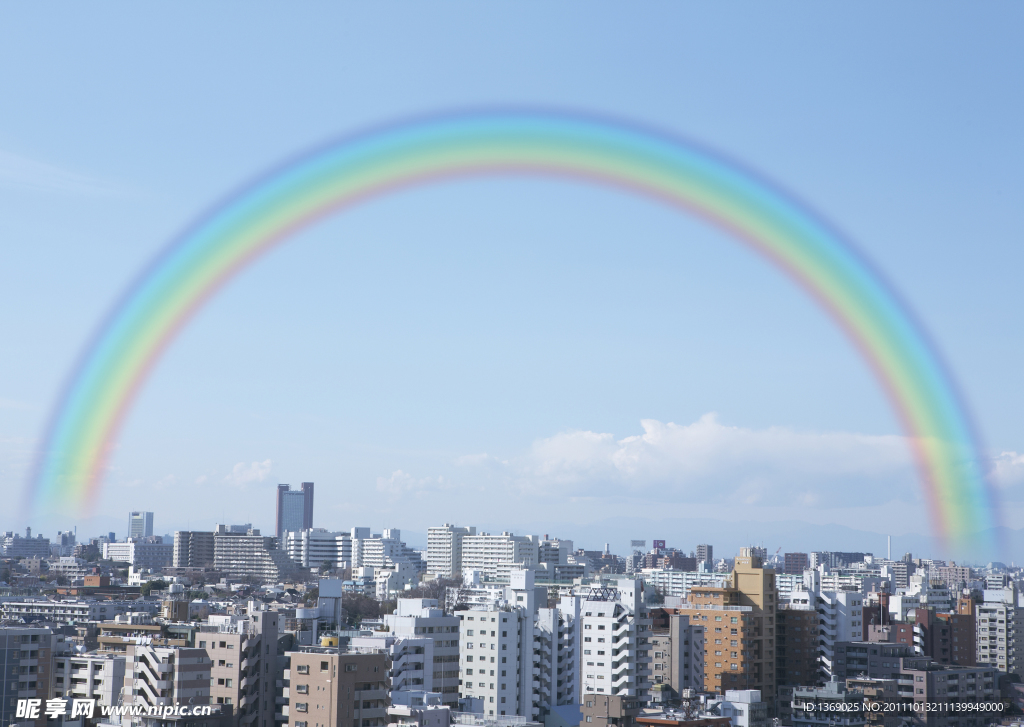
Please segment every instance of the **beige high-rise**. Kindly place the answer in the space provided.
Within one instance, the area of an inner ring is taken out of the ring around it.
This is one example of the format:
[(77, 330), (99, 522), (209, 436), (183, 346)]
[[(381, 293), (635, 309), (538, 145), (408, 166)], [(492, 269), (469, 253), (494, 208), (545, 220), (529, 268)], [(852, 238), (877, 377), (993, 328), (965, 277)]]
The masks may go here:
[(775, 665), (775, 613), (777, 600), (774, 569), (763, 569), (760, 557), (744, 548), (735, 560), (730, 586), (720, 588), (695, 586), (691, 589), (688, 602), (675, 613), (690, 616), (690, 624), (705, 626), (705, 647), (704, 690), (725, 694), (726, 690), (759, 689), (764, 702), (774, 703), (776, 688)]

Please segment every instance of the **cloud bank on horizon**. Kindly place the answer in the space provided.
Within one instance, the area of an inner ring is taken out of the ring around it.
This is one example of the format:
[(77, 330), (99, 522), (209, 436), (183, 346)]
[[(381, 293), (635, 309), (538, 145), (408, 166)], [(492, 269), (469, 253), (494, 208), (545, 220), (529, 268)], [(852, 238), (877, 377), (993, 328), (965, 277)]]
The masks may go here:
[[(714, 412), (706, 414), (690, 425), (647, 419), (640, 421), (643, 433), (617, 439), (613, 434), (590, 431), (566, 431), (535, 441), (528, 451), (506, 460), (483, 453), (455, 458), (456, 476), (417, 476), (401, 470), (377, 479), (377, 490), (395, 499), (447, 490), (475, 490), (498, 484), (521, 494), (546, 498), (591, 499), (631, 496), (678, 503), (736, 503), (750, 506), (792, 503), (799, 507), (825, 508), (851, 506), (850, 487), (856, 487), (857, 502), (923, 504), (906, 437), (898, 435), (871, 435), (855, 433), (802, 431), (780, 426), (756, 429), (724, 424)], [(1005, 451), (993, 460), (993, 474), (1004, 496), (1017, 500), (1024, 499), (1024, 455)]]

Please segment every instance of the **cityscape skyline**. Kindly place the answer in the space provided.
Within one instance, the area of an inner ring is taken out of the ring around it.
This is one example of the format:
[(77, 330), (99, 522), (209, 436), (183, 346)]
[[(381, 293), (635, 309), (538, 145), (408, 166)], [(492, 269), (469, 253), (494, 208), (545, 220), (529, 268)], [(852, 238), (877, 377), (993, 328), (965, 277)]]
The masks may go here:
[[(930, 526), (907, 441), (870, 373), (824, 315), (777, 273), (711, 229), (640, 201), (552, 182), (496, 180), (409, 192), (321, 226), (254, 268), (206, 309), (160, 365), (112, 451), (103, 500), (77, 523), (99, 533), (122, 526), (106, 513), (144, 491), (166, 524), (188, 525), (196, 494), (210, 513), (225, 512), (281, 482), (313, 478), (337, 522), (380, 522), (413, 531), (420, 517), (444, 521), (449, 500), (458, 500), (468, 522), (494, 522), (485, 493), (507, 493), (504, 517), (530, 528), (563, 519), (581, 531), (616, 516), (656, 521), (736, 518), (785, 531), (795, 522), (927, 538)], [(8, 89), (14, 104), (0, 143), (3, 238), (33, 243), (12, 245), (0, 304), (25, 313), (0, 320), (0, 332), (12, 352), (0, 365), (0, 488), (21, 493), (62, 377), (129, 278), (206, 205), (260, 170), (320, 141), (417, 111), (522, 102), (625, 116), (717, 149), (779, 181), (848, 233), (910, 302), (954, 371), (984, 438), (1006, 526), (1015, 533), (1024, 522), (1024, 432), (1019, 415), (1024, 347), (1014, 335), (1024, 303), (1018, 282), (1020, 223), (1013, 191), (1020, 163), (1019, 102), (1000, 82), (1021, 52), (1005, 21), (945, 9), (922, 18), (903, 7), (881, 28), (848, 10), (814, 10), (798, 28), (757, 9), (758, 25), (791, 42), (778, 45), (734, 22), (726, 9), (660, 9), (662, 22), (611, 13), (578, 32), (577, 62), (565, 62), (555, 29), (579, 31), (570, 10), (553, 11), (539, 24), (505, 10), (478, 10), (482, 37), (505, 51), (509, 27), (535, 44), (524, 65), (504, 65), (499, 52), (469, 64), (476, 42), (456, 37), (436, 54), (412, 30), (401, 30), (400, 48), (419, 48), (424, 61), (412, 76), (361, 38), (339, 46), (320, 29), (302, 28), (315, 40), (286, 59), (267, 60), (259, 40), (302, 20), (262, 21), (238, 33), (245, 70), (224, 66), (219, 43), (197, 42), (187, 63), (168, 67), (183, 18), (147, 30), (145, 48), (123, 38), (83, 56), (72, 72), (49, 56)], [(338, 71), (348, 101), (285, 81), (317, 68), (351, 68), (356, 58), (374, 57), (358, 74)], [(100, 16), (85, 14), (52, 26), (62, 48), (79, 48), (81, 27), (109, 28)], [(369, 32), (394, 25), (388, 10), (360, 10), (349, 20)], [(939, 38), (948, 33), (974, 49), (955, 70)], [(67, 126), (65, 100), (92, 82), (102, 89), (74, 107), (80, 122)], [(32, 527), (54, 533), (73, 524), (40, 512)], [(0, 49), (12, 69), (31, 51), (19, 41)], [(680, 46), (673, 31), (692, 22), (709, 30)], [(230, 79), (238, 97), (225, 108), (216, 79)], [(442, 17), (422, 17), (433, 38), (450, 32)], [(19, 530), (27, 523), (5, 508), (0, 527)], [(614, 36), (630, 50), (615, 60), (603, 51)], [(16, 9), (11, 22), (39, 23), (32, 9)], [(754, 69), (740, 60), (754, 47), (765, 60)], [(165, 78), (174, 92), (158, 94), (145, 80)], [(211, 27), (232, 27), (228, 16), (210, 10)], [(820, 62), (808, 68), (797, 48), (813, 48)], [(829, 98), (811, 119), (805, 100)], [(138, 106), (102, 102), (103, 98), (136, 98)], [(678, 81), (679, 95), (663, 93), (669, 76)], [(135, 64), (116, 61), (131, 46)]]

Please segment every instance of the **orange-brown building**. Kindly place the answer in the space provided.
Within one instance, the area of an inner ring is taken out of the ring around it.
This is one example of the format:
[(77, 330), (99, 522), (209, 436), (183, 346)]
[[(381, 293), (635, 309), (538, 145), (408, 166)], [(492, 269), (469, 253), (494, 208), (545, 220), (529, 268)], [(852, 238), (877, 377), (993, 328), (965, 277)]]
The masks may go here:
[(716, 587), (696, 586), (691, 589), (688, 602), (675, 612), (690, 616), (690, 623), (703, 625), (705, 629), (704, 690), (721, 694), (728, 690), (758, 689), (770, 709), (774, 704), (776, 687), (775, 654), (777, 596), (774, 570), (763, 568), (760, 557), (752, 554), (751, 549), (745, 547), (735, 560), (731, 586), (722, 588)]

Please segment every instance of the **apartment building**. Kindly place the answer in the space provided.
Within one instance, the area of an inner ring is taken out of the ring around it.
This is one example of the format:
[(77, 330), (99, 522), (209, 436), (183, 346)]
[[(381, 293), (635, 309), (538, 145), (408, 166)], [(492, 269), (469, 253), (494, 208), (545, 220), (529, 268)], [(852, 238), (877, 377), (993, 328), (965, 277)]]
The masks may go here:
[(389, 633), (401, 639), (416, 639), (425, 638), (433, 641), (428, 660), (424, 659), (423, 690), (441, 693), (443, 705), (457, 706), (459, 695), (460, 619), (455, 615), (446, 615), (435, 599), (397, 599), (395, 613), (381, 617)]
[(992, 722), (998, 722), (1001, 715), (997, 713), (960, 712), (934, 705), (953, 705), (961, 702), (976, 703), (990, 703), (999, 701), (998, 671), (990, 667), (961, 667), (940, 665), (927, 657), (905, 657), (900, 660), (900, 670), (898, 676), (898, 691), (902, 700), (912, 705), (913, 724), (929, 727), (977, 727)]
[(587, 694), (582, 698), (581, 707), (582, 718), (581, 725), (600, 727), (635, 727), (637, 717), (641, 714), (644, 704), (635, 697), (627, 697), (592, 694)]
[(214, 567), (231, 578), (246, 578), (272, 582), (279, 581), (291, 576), (297, 567), (284, 551), (278, 548), (278, 539), (268, 536), (261, 536), (259, 530), (250, 528), (243, 533), (232, 532), (226, 525), (218, 525), (214, 533)]
[(428, 528), (427, 573), (441, 578), (454, 578), (460, 576), (462, 572), (462, 540), (465, 535), (476, 535), (476, 527), (459, 527), (446, 523), (441, 526)]
[(66, 648), (64, 637), (45, 627), (0, 625), (0, 662), (4, 670), (0, 686), (0, 724), (6, 725), (20, 724), (43, 727), (46, 723), (45, 713), (37, 720), (25, 720), (16, 718), (16, 707), (18, 699), (40, 699), (44, 705), (46, 700), (60, 695), (51, 691), (54, 661)]
[(211, 616), (195, 637), (196, 648), (204, 650), (209, 659), (209, 686), (210, 704), (232, 705), (231, 724), (235, 727), (274, 727), (277, 641), (280, 630), (280, 615), (275, 612), (258, 610), (256, 603), (250, 601), (248, 614), (240, 616)]
[[(781, 604), (776, 611), (776, 632), (775, 645), (776, 667), (776, 682), (779, 689), (785, 686), (811, 685), (818, 681), (818, 657), (819, 617), (817, 611), (811, 605)], [(784, 700), (780, 699), (777, 703), (781, 709)]]
[(210, 531), (176, 531), (174, 535), (172, 562), (174, 568), (199, 568), (213, 566), (215, 557), (214, 533)]
[(124, 655), (104, 654), (78, 654), (64, 653), (54, 657), (53, 682), (54, 696), (63, 696), (78, 699), (95, 699), (98, 706), (115, 706), (121, 697), (126, 677), (126, 659)]
[(620, 577), (601, 582), (603, 587), (593, 589), (582, 597), (580, 623), (580, 659), (582, 700), (594, 695), (612, 695), (635, 699), (646, 706), (652, 698), (650, 692), (653, 682), (649, 638), (652, 618), (644, 597), (644, 581), (637, 579)]
[(326, 562), (338, 568), (350, 567), (352, 560), (352, 536), (350, 532), (331, 531), (321, 528), (312, 528), (299, 531), (286, 531), (285, 536), (284, 548), (291, 559), (303, 568), (317, 568)]
[(760, 557), (751, 554), (751, 549), (744, 548), (734, 561), (731, 585), (724, 587), (700, 587), (691, 590), (689, 601), (675, 611), (690, 617), (690, 623), (703, 625), (705, 632), (705, 690), (722, 694), (728, 689), (760, 689), (763, 700), (773, 707), (776, 693), (775, 658), (775, 613), (777, 600), (774, 570), (763, 568)]
[(822, 727), (823, 723), (828, 724), (822, 715), (837, 715), (842, 727), (865, 727), (867, 723), (865, 713), (860, 709), (864, 699), (863, 692), (847, 688), (845, 682), (831, 680), (821, 687), (806, 687), (794, 689), (792, 695), (790, 724), (794, 727)]
[(512, 571), (533, 566), (538, 563), (538, 540), (529, 536), (516, 536), (509, 532), (504, 532), (499, 535), (484, 533), (462, 536), (462, 569), (463, 573), (473, 570), (479, 571), (486, 577), (508, 582)]
[(862, 593), (851, 591), (796, 591), (791, 594), (790, 604), (812, 608), (817, 612), (819, 620), (818, 656), (820, 673), (823, 679), (828, 680), (834, 672), (834, 658), (833, 649), (835, 642), (860, 641), (865, 640), (869, 619), (866, 598)]
[(154, 513), (143, 511), (133, 511), (129, 513), (128, 538), (140, 539), (153, 536), (154, 532), (153, 527)]
[(541, 607), (547, 600), (547, 590), (535, 585), (533, 569), (512, 571), (509, 584), (501, 592), (491, 591), (490, 602), (479, 601), (468, 610), (461, 612), (460, 665), (462, 674), (461, 693), (463, 697), (481, 701), (484, 717), (500, 719), (515, 716), (539, 721), (561, 706), (578, 704), (578, 643), (580, 598), (564, 596), (554, 608)]
[(977, 665), (990, 665), (1001, 672), (1024, 675), (1024, 610), (1018, 606), (1018, 593), (1015, 584), (1007, 588), (995, 590), (983, 590), (983, 602), (975, 604), (977, 631)]
[(102, 557), (111, 561), (127, 563), (138, 569), (147, 568), (158, 570), (172, 565), (174, 545), (166, 545), (161, 542), (156, 542), (156, 539), (129, 538), (125, 542), (109, 543), (103, 543)]
[(791, 575), (802, 575), (803, 571), (810, 567), (810, 561), (807, 553), (797, 552), (793, 553), (784, 553), (784, 573)]
[(702, 625), (691, 624), (688, 616), (668, 612), (664, 609), (651, 609), (652, 623), (648, 642), (651, 659), (652, 683), (651, 690), (652, 702), (656, 704), (675, 704), (679, 702), (683, 689), (704, 689), (704, 630)]
[(697, 571), (682, 571), (657, 568), (646, 568), (641, 571), (640, 575), (649, 587), (660, 595), (667, 597), (676, 597), (686, 599), (693, 587), (700, 586), (725, 587), (731, 580), (730, 574), (726, 574)]
[(386, 632), (379, 632), (368, 635), (354, 636), (349, 641), (349, 646), (356, 651), (374, 650), (386, 654), (389, 662), (390, 692), (394, 704), (397, 693), (419, 692), (434, 693), (433, 685), (433, 655), (434, 639), (425, 637), (399, 637)]
[[(148, 709), (182, 704), (205, 705), (210, 703), (210, 692), (211, 662), (204, 649), (198, 648), (153, 646), (141, 643), (134, 643), (127, 646), (126, 681), (124, 703)], [(140, 717), (132, 717), (132, 725), (142, 724)]]
[(284, 672), (281, 721), (285, 721), (291, 727), (380, 727), (387, 724), (388, 690), (388, 663), (386, 654), (374, 652), (340, 651), (333, 648), (311, 648), (285, 653), (290, 665)]
[[(482, 700), (484, 716), (529, 715), (532, 705), (532, 691), (526, 687), (531, 683), (520, 662), (522, 657), (533, 653), (521, 647), (520, 640), (533, 615), (523, 607), (497, 607), (493, 608), (478, 608), (461, 612), (460, 655), (462, 677), (461, 697)], [(529, 647), (532, 641), (527, 641), (525, 646)]]

